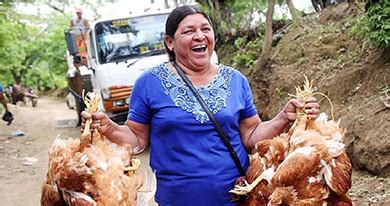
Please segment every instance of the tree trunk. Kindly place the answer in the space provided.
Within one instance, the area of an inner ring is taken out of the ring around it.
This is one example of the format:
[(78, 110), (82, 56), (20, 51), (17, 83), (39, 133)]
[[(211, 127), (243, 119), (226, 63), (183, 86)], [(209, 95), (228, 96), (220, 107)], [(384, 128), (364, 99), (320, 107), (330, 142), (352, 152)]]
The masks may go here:
[[(272, 35), (273, 31), (272, 27), (274, 8), (275, 4), (275, 0), (268, 0), (268, 8), (266, 14), (265, 29), (265, 33), (263, 45), (261, 54), (259, 58), (257, 59), (256, 64), (253, 70), (250, 75), (251, 81), (250, 79), (251, 84), (250, 84), (253, 92), (253, 96), (256, 108), (265, 108), (268, 106), (270, 98), (269, 92), (269, 84), (267, 78), (269, 75), (270, 71), (267, 67), (269, 60), (272, 44)], [(260, 111), (259, 115), (263, 119), (270, 119)], [(258, 101), (261, 97), (262, 101)]]
[(293, 20), (293, 25), (297, 26), (300, 25), (301, 21), (301, 18), (300, 11), (297, 10), (294, 5), (292, 1), (293, 0), (285, 0), (287, 5), (288, 5), (289, 10)]
[(175, 7), (176, 9), (179, 5), (178, 0), (174, 0)]
[(62, 8), (61, 9), (58, 5), (54, 5), (50, 3), (52, 2), (48, 2), (47, 4), (46, 2), (46, 5), (58, 12), (64, 15), (65, 13), (65, 3), (62, 4)]
[(222, 13), (220, 5), (218, 1), (214, 1), (214, 8), (216, 21), (217, 25), (221, 25), (222, 20), (221, 15), (221, 11)]
[(264, 68), (267, 64), (269, 60), (270, 52), (272, 44), (272, 32), (273, 34), (272, 27), (273, 16), (274, 10), (275, 0), (268, 0), (268, 8), (266, 13), (265, 32), (264, 40), (262, 50), (262, 52), (255, 66), (255, 73), (256, 73), (264, 69)]
[(224, 11), (226, 11), (225, 4), (223, 1), (207, 0), (197, 0), (198, 3), (206, 7), (211, 11), (210, 18), (212, 22), (216, 40), (224, 42), (225, 38), (227, 37), (226, 33), (231, 30), (229, 26), (228, 25), (228, 29), (223, 29), (221, 26), (223, 21), (224, 22), (228, 24), (229, 24), (229, 17), (225, 15), (231, 15), (229, 14), (225, 14), (228, 13)]
[(345, 15), (348, 15), (354, 12), (355, 12), (356, 8), (357, 8), (356, 3), (356, 1), (354, 0), (347, 0), (348, 4), (348, 6), (345, 11)]
[(16, 69), (12, 69), (11, 72), (12, 75), (14, 79), (14, 83), (20, 84), (21, 82), (22, 77), (21, 76), (23, 75), (21, 75), (16, 72), (17, 70)]

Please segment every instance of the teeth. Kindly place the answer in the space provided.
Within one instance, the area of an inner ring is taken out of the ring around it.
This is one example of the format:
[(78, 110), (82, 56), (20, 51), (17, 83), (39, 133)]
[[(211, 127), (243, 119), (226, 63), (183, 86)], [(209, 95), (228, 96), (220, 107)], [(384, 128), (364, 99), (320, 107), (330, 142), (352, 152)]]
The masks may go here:
[(193, 49), (199, 49), (206, 48), (206, 45), (196, 45), (198, 46), (194, 46)]

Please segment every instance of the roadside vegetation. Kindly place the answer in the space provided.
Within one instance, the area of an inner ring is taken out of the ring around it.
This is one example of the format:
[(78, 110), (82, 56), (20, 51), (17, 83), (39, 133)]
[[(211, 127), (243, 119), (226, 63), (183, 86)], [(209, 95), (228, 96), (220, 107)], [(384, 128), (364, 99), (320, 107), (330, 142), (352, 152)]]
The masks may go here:
[[(66, 45), (64, 39), (64, 32), (68, 27), (72, 12), (65, 9), (70, 7), (70, 1), (28, 1), (4, 1), (0, 3), (0, 42), (0, 73), (1, 71), (0, 82), (5, 85), (20, 81), (23, 85), (31, 87), (39, 91), (44, 91), (66, 88), (66, 74), (67, 64), (65, 59)], [(260, 0), (253, 0), (243, 1), (231, 0), (222, 2), (199, 0), (197, 1), (206, 12), (210, 14), (215, 30), (217, 42), (216, 46), (222, 61), (245, 70), (262, 70), (267, 62), (256, 65), (257, 60), (268, 61), (270, 57), (263, 49), (265, 45), (268, 54), (272, 45), (281, 39), (288, 24), (300, 25), (302, 13), (298, 13), (291, 0)], [(390, 45), (389, 3), (373, 3), (369, 0), (367, 4), (359, 3), (367, 12), (357, 18), (352, 35), (358, 35), (365, 39), (365, 44), (387, 49)], [(43, 4), (52, 10), (48, 12), (39, 12), (35, 14), (25, 14), (16, 8), (20, 5), (35, 7)], [(95, 11), (97, 7), (111, 1), (100, 1), (95, 5), (87, 1), (82, 1), (90, 10)], [(281, 8), (283, 15), (273, 15), (274, 7)], [(268, 19), (271, 24), (267, 24), (267, 14), (272, 9), (271, 19)], [(165, 2), (167, 7), (176, 5), (168, 5), (168, 1)], [(293, 16), (291, 21), (287, 16)]]

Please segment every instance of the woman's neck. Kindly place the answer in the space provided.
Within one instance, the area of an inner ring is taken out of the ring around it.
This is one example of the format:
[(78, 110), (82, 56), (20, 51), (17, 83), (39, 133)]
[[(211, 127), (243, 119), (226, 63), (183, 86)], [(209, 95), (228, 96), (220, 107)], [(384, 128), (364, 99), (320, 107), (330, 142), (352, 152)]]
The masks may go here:
[[(210, 84), (218, 73), (217, 67), (211, 63), (204, 67), (205, 68), (200, 68), (192, 69), (177, 63), (187, 76), (194, 86), (202, 86)], [(177, 75), (178, 75), (176, 69), (171, 65), (172, 66), (171, 71), (172, 71)]]
[(180, 67), (184, 72), (187, 76), (202, 76), (206, 75), (210, 72), (211, 68), (211, 63), (208, 64), (201, 67), (192, 66), (190, 65), (186, 65), (180, 62), (181, 61), (176, 61), (176, 64), (180, 66)]

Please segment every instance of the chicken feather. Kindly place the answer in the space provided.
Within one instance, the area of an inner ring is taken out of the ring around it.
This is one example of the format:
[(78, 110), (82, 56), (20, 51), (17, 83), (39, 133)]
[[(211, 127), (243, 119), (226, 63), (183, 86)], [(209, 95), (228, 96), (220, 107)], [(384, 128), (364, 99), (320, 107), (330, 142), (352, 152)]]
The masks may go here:
[[(307, 114), (305, 114), (303, 109), (297, 109), (297, 118), (284, 139), (285, 144), (281, 144), (277, 138), (270, 140), (264, 140), (257, 143), (252, 155), (260, 157), (251, 161), (247, 174), (247, 179), (251, 182), (255, 179), (263, 175), (267, 168), (274, 168), (275, 172), (270, 182), (262, 181), (251, 191), (246, 194), (248, 198), (245, 205), (320, 205), (324, 204), (337, 205), (341, 203), (345, 205), (352, 205), (352, 201), (347, 194), (351, 186), (352, 165), (345, 151), (345, 146), (343, 140), (346, 131), (340, 127), (340, 121), (335, 122), (332, 114), (332, 120), (328, 120), (326, 113), (321, 113), (316, 120), (309, 119)], [(303, 103), (309, 98), (316, 94), (320, 94), (313, 86), (313, 82), (308, 80), (306, 76), (303, 88), (296, 87), (296, 95), (292, 95)], [(280, 151), (285, 151), (284, 156)], [(256, 194), (267, 194), (262, 196)], [(246, 189), (240, 188), (241, 191)], [(282, 147), (279, 145), (287, 145)]]
[[(87, 120), (85, 129), (79, 140), (71, 138), (64, 140), (57, 137), (49, 151), (48, 172), (42, 187), (41, 206), (65, 205), (106, 206), (115, 205), (136, 206), (137, 191), (142, 185), (142, 181), (140, 177), (133, 172), (126, 171), (125, 168), (137, 169), (139, 165), (131, 165), (135, 162), (131, 145), (126, 144), (122, 145), (118, 145), (109, 141), (95, 129), (91, 134), (89, 128), (90, 120)], [(97, 96), (86, 95), (90, 97), (85, 99), (88, 112), (96, 112), (98, 108), (98, 101)]]

